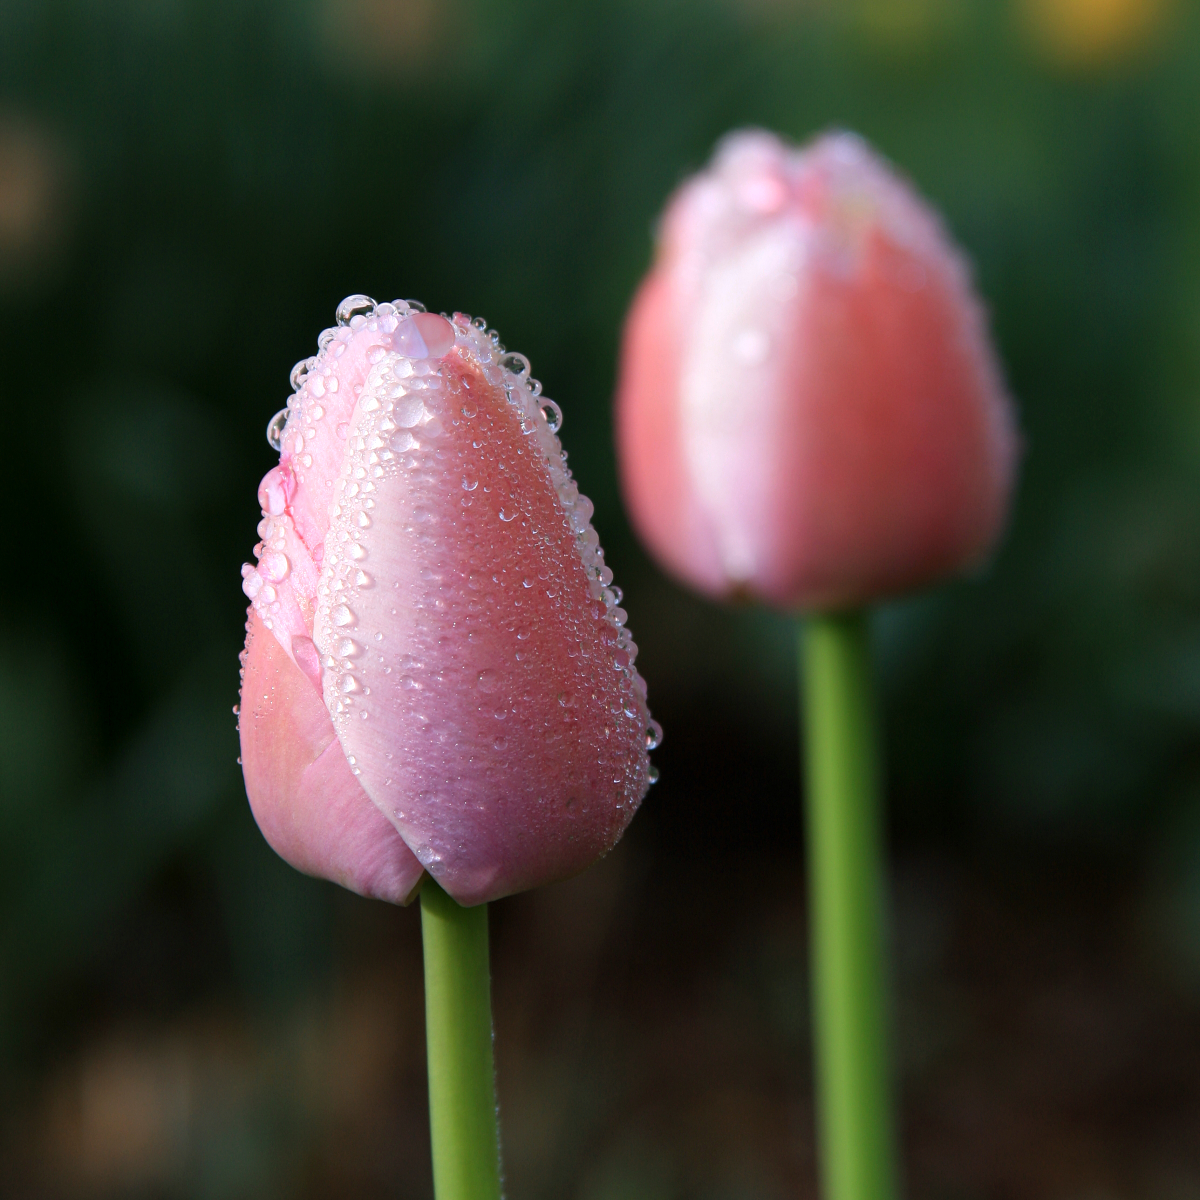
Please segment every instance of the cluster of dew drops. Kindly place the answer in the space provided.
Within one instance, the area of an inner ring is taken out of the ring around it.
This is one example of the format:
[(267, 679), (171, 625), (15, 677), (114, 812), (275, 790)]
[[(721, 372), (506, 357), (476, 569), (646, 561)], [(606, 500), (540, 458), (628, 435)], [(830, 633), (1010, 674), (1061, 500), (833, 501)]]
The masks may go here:
[[(457, 343), (466, 348), (492, 382), (501, 383), (509, 402), (520, 411), (522, 433), (539, 435), (552, 482), (572, 528), (593, 597), (606, 605), (605, 619), (618, 631), (614, 666), (632, 677), (635, 689), (645, 699), (645, 684), (634, 665), (638, 650), (626, 625), (627, 615), (621, 604), (623, 593), (615, 584), (591, 520), (595, 506), (580, 492), (566, 464), (566, 455), (557, 436), (564, 417), (558, 404), (542, 395), (541, 382), (531, 377), (530, 363), (524, 355), (506, 350), (497, 331), (482, 318), (456, 313), (452, 318), (442, 314), (453, 325)], [(346, 297), (336, 308), (336, 326), (323, 331), (318, 340), (319, 354), (296, 363), (291, 373), (292, 392), (299, 393), (311, 375), (316, 378), (316, 372), (337, 341), (341, 343), (363, 328), (390, 333), (408, 315), (425, 311), (424, 305), (412, 300), (378, 304), (369, 297), (357, 294)], [(290, 404), (272, 416), (267, 428), (267, 440), (275, 452), (281, 451), (292, 410)], [(646, 732), (646, 749), (655, 750), (662, 741), (661, 724), (650, 718)], [(656, 782), (660, 773), (652, 764), (649, 769), (649, 783)]]

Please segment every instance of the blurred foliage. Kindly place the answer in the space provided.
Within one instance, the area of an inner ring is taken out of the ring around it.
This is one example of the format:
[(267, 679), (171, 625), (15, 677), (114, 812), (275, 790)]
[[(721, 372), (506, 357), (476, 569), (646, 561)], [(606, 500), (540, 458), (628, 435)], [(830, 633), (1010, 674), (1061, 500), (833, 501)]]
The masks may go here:
[[(0, 4), (0, 400), (9, 461), (0, 476), (9, 582), (0, 598), (0, 1074), (10, 1105), (70, 1047), (128, 1013), (169, 1016), (212, 994), (264, 1014), (328, 981), (343, 926), (367, 908), (282, 867), (256, 834), (241, 791), (233, 716), (244, 604), (237, 573), (255, 539), (255, 483), (271, 462), (262, 429), (287, 394), (287, 375), (348, 292), (420, 297), (430, 308), (484, 313), (524, 353), (566, 414), (564, 441), (626, 595), (655, 712), (666, 728), (661, 782), (628, 837), (649, 862), (799, 855), (792, 620), (702, 604), (660, 577), (635, 545), (619, 507), (609, 408), (621, 314), (650, 255), (652, 226), (667, 194), (730, 126), (761, 123), (800, 140), (834, 124), (858, 129), (915, 179), (971, 254), (1021, 415), (1026, 451), (1017, 513), (1005, 548), (979, 576), (885, 608), (878, 619), (892, 805), (897, 840), (1020, 865), (1084, 859), (1134, 881), (1129, 919), (1164, 978), (1192, 997), (1200, 990), (1200, 121), (1200, 21), (1191, 7), (1162, 0), (728, 0), (486, 5), (469, 0), (113, 0)], [(276, 1156), (304, 1132), (295, 1114), (254, 1122), (245, 1150), (171, 1185), (174, 1196), (290, 1194)], [(631, 1131), (581, 1193), (591, 1199), (674, 1195), (669, 1170)]]

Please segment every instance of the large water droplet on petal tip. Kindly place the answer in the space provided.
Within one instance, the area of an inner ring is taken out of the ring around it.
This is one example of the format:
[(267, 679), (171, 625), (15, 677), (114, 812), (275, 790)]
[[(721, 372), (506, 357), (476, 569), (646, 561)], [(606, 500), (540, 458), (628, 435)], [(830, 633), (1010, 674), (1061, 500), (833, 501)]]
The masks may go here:
[(266, 434), (268, 442), (275, 452), (280, 452), (282, 448), (282, 441), (283, 431), (289, 416), (290, 411), (287, 406), (275, 413), (268, 424)]
[(315, 356), (299, 360), (293, 367), (290, 374), (290, 382), (294, 392), (300, 391), (308, 373), (316, 361)]
[(540, 405), (542, 414), (546, 421), (552, 433), (556, 433), (561, 429), (563, 421), (563, 414), (558, 404), (552, 400), (543, 399)]
[(373, 314), (376, 307), (375, 301), (370, 297), (360, 294), (355, 294), (345, 297), (338, 306), (336, 312), (336, 319), (339, 326), (347, 326), (354, 317), (359, 315), (366, 316)]

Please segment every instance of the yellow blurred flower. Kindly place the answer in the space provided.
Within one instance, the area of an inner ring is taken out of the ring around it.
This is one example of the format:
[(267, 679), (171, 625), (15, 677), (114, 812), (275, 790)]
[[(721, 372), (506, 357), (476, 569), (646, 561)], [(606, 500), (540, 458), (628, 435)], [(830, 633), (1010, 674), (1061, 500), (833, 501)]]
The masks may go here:
[(1173, 5), (1171, 0), (1018, 0), (1018, 14), (1022, 25), (1042, 53), (1059, 65), (1081, 69), (1098, 67), (1129, 58), (1147, 46), (1163, 28)]

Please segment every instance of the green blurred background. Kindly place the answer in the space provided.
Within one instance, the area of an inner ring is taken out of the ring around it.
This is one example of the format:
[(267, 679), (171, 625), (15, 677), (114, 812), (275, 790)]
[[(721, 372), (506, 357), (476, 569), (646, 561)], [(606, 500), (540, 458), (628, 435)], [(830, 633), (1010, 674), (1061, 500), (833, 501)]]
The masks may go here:
[(620, 0), (601, 7), (530, 0), (209, 0), (0, 3), (0, 335), (5, 583), (0, 600), (0, 1194), (16, 1197), (429, 1197), (418, 914), (363, 901), (285, 868), (257, 835), (241, 786), (233, 715), (244, 607), (237, 571), (255, 542), (256, 482), (272, 461), (263, 430), (342, 295), (359, 291), (487, 315), (564, 408), (564, 441), (626, 597), (654, 712), (666, 728), (658, 784), (618, 851), (582, 878), (493, 906), (499, 1082), (513, 1200), (765, 1200), (814, 1193), (792, 621), (780, 615), (707, 606), (663, 580), (632, 540), (617, 493), (609, 414), (618, 332), (665, 196), (731, 126), (760, 123), (800, 140), (836, 124), (863, 132), (934, 200), (976, 264), (1027, 442), (1012, 535), (986, 572), (878, 613), (892, 840), (895, 1021), (909, 1195), (934, 1200), (1200, 1198), (1200, 18), (1190, 5), (1159, 0)]

